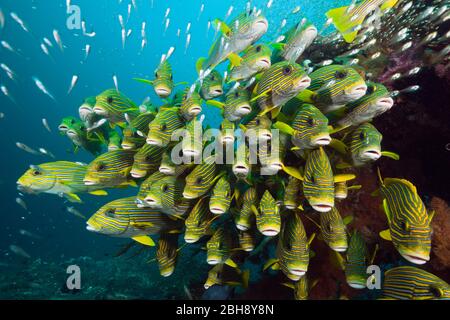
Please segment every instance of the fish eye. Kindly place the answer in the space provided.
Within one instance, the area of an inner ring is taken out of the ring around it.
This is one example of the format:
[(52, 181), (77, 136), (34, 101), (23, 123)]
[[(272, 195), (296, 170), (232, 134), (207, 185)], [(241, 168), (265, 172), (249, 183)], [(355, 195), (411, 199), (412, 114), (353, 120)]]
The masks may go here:
[(41, 175), (41, 172), (38, 170), (33, 170), (32, 173), (33, 176), (37, 176)]
[(99, 170), (97, 171), (102, 171), (106, 169), (106, 165), (102, 163), (99, 164), (97, 169)]
[(211, 81), (215, 81), (215, 77), (213, 74), (210, 79)]
[(345, 71), (336, 71), (335, 76), (336, 79), (343, 79), (347, 76), (347, 72)]
[(159, 73), (155, 72), (155, 78), (158, 78), (158, 74)]
[(173, 80), (173, 74), (172, 75), (171, 73), (170, 80)]
[(259, 44), (256, 48), (256, 52), (261, 52), (261, 48), (262, 49), (260, 45)]
[(80, 129), (81, 131), (85, 131), (87, 129), (83, 126), (81, 126)]
[(313, 118), (308, 118), (308, 120), (307, 121), (309, 126), (314, 126), (315, 122)]
[(291, 74), (292, 72), (292, 66), (288, 66), (284, 67), (283, 71), (283, 75), (287, 76)]
[(365, 135), (364, 132), (362, 132), (359, 134), (359, 138), (361, 141), (365, 139)]
[(162, 192), (167, 192), (169, 189), (168, 185), (166, 184), (162, 186)]
[(261, 122), (260, 119), (256, 119), (256, 125), (259, 126)]
[(443, 293), (441, 289), (439, 288), (435, 288), (437, 287), (430, 286), (430, 292), (433, 296), (438, 298), (443, 296)]
[(235, 98), (238, 98), (239, 96), (239, 92), (235, 92), (234, 95)]
[(105, 211), (105, 216), (112, 218), (116, 217), (115, 216), (115, 209), (111, 208)]
[(202, 184), (203, 180), (203, 178), (202, 177), (198, 177), (196, 180), (196, 184)]
[(368, 95), (373, 93), (375, 90), (376, 89), (375, 86), (368, 86), (366, 93), (367, 95), (368, 93)]
[(311, 183), (315, 184), (315, 180), (314, 176), (310, 176), (312, 177), (310, 179)]
[(165, 123), (161, 125), (161, 129), (162, 131), (166, 131), (167, 130), (167, 126)]
[(288, 251), (291, 251), (292, 250), (292, 246), (291, 243), (287, 243), (286, 247)]
[(112, 104), (114, 100), (113, 97), (112, 98), (111, 96), (107, 98), (107, 102), (108, 104)]
[(75, 122), (75, 120), (73, 119), (69, 122), (72, 124), (76, 123)]
[(400, 226), (403, 231), (407, 231), (408, 229), (408, 223), (405, 221), (401, 221), (400, 224)]

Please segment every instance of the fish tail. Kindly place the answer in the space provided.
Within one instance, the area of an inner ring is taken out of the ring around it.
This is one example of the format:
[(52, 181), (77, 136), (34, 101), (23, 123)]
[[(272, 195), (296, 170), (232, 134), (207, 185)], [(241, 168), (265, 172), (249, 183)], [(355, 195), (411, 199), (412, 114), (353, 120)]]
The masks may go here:
[(334, 24), (336, 28), (342, 35), (344, 39), (347, 43), (352, 43), (356, 37), (358, 33), (357, 31), (352, 31), (353, 28), (361, 24), (365, 20), (365, 15), (356, 19), (352, 22), (352, 16), (348, 12), (348, 6), (332, 9), (326, 13), (327, 17), (332, 19)]

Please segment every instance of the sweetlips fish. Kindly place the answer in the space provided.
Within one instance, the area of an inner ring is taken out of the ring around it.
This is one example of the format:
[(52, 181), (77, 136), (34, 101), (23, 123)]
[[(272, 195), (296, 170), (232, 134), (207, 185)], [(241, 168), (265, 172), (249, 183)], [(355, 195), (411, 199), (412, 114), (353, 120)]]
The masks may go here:
[(161, 276), (166, 277), (171, 276), (175, 270), (179, 250), (178, 245), (178, 234), (163, 233), (160, 237), (157, 244), (156, 258)]
[(204, 285), (205, 290), (217, 285), (241, 286), (247, 289), (250, 274), (248, 270), (241, 271), (237, 268), (231, 267), (224, 263), (215, 265), (208, 273), (208, 277)]
[(329, 65), (320, 68), (309, 74), (311, 82), (307, 90), (300, 93), (296, 98), (301, 101), (313, 104), (326, 115), (327, 113), (344, 108), (346, 104), (356, 101), (365, 95), (367, 90), (367, 86), (361, 75), (353, 67), (342, 65)]
[(130, 173), (134, 160), (135, 150), (117, 150), (113, 151), (110, 151), (101, 155), (95, 159), (88, 165), (86, 174), (83, 180), (85, 185), (89, 186), (118, 187), (131, 185), (132, 186), (136, 186), (136, 182), (130, 178)]
[(272, 259), (267, 262), (264, 267), (264, 270), (270, 267), (273, 269), (279, 269), (290, 279), (294, 281), (298, 281), (307, 273), (310, 256), (310, 251), (309, 246), (314, 237), (314, 235), (308, 240), (303, 224), (299, 216), (295, 212), (288, 215), (282, 227), (276, 250), (276, 259)]
[(245, 142), (240, 142), (237, 147), (235, 154), (236, 159), (232, 167), (232, 171), (235, 177), (239, 180), (244, 180), (251, 174), (252, 166), (250, 162), (250, 149)]
[(88, 168), (86, 165), (79, 163), (64, 161), (59, 161), (55, 162), (46, 163), (35, 166), (33, 165), (18, 179), (17, 183), (19, 190), (36, 194), (43, 193), (55, 194), (64, 196), (73, 202), (81, 202), (81, 201), (77, 194), (82, 193), (90, 193), (94, 195), (107, 195), (106, 191), (102, 190), (103, 186), (89, 186), (85, 185), (83, 180), (87, 172)]
[(348, 195), (348, 191), (351, 190), (357, 190), (361, 189), (362, 186), (360, 185), (356, 185), (348, 186), (346, 181), (342, 181), (344, 182), (339, 182), (335, 184), (335, 198), (338, 199), (343, 200), (341, 199), (346, 199)]
[(201, 97), (206, 100), (210, 100), (221, 96), (224, 92), (223, 86), (223, 82), (224, 80), (222, 75), (216, 70), (212, 70), (203, 80), (200, 92), (201, 93)]
[(281, 227), (281, 218), (279, 210), (279, 206), (276, 201), (268, 190), (266, 190), (263, 195), (260, 201), (259, 206), (259, 212), (254, 205), (252, 209), (255, 215), (257, 228), (263, 235), (272, 237), (277, 235), (280, 231)]
[(283, 204), (286, 209), (293, 210), (297, 208), (301, 203), (301, 199), (302, 181), (294, 177), (290, 176), (289, 175), (288, 180), (284, 190), (284, 195)]
[(321, 213), (330, 211), (334, 206), (335, 191), (334, 188), (335, 183), (352, 180), (356, 176), (352, 174), (340, 174), (334, 175), (331, 166), (328, 156), (322, 147), (309, 151), (306, 155), (306, 162), (303, 174), (295, 168), (283, 166), (283, 170), (290, 175), (302, 181), (303, 183), (303, 192), (306, 199), (313, 209)]
[(314, 288), (317, 284), (319, 280), (314, 281), (310, 281), (310, 280), (307, 274), (305, 274), (305, 275), (295, 282), (281, 283), (285, 286), (293, 290), (294, 290), (294, 299), (297, 300), (308, 300), (310, 290)]
[(145, 201), (145, 198), (153, 183), (162, 179), (166, 176), (162, 173), (158, 171), (157, 171), (153, 173), (143, 181), (141, 185), (138, 193), (136, 197), (136, 205), (139, 207), (148, 207), (148, 205)]
[(416, 187), (408, 180), (396, 178), (386, 178), (383, 180), (378, 169), (380, 188), (373, 193), (382, 197), (382, 205), (388, 221), (389, 229), (381, 232), (380, 235), (383, 239), (392, 241), (394, 246), (404, 259), (412, 263), (421, 265), (426, 263), (430, 260), (431, 244), (431, 236), (432, 232), (431, 223), (434, 215), (434, 211), (428, 212), (423, 202), (418, 194)]
[(257, 115), (253, 117), (251, 113), (249, 116), (244, 118), (241, 122), (240, 127), (244, 132), (248, 136), (251, 132), (251, 136), (256, 138), (259, 140), (255, 141), (251, 139), (248, 140), (248, 143), (251, 144), (261, 143), (262, 141), (266, 141), (271, 140), (272, 136), (271, 130), (272, 122), (267, 115)]
[(150, 208), (157, 209), (167, 214), (172, 215), (177, 215), (177, 210), (176, 208), (182, 199), (182, 193), (184, 186), (184, 181), (174, 176), (165, 176), (160, 179), (155, 181), (150, 185), (146, 191), (147, 193), (144, 199), (145, 202)]
[[(116, 129), (110, 128), (106, 128), (105, 131), (106, 131), (108, 146), (108, 151), (113, 151), (121, 149), (122, 141), (122, 136)], [(98, 136), (101, 138), (102, 136), (103, 135)]]
[(310, 86), (311, 80), (301, 66), (294, 62), (283, 61), (274, 64), (262, 74), (261, 78), (255, 89), (256, 96), (255, 98), (259, 107), (264, 113), (271, 111), (272, 113), (272, 118), (275, 118), (279, 113), (284, 104), (296, 96), (302, 91)]
[(183, 164), (179, 165), (175, 164), (172, 160), (171, 151), (173, 150), (167, 149), (162, 155), (162, 159), (161, 159), (159, 167), (159, 171), (164, 174), (167, 175), (179, 176), (183, 174), (185, 171), (193, 166), (192, 164)]
[(235, 126), (234, 122), (231, 121), (226, 118), (224, 118), (220, 126), (220, 132), (218, 137), (218, 141), (222, 144), (229, 144), (233, 143), (235, 139), (235, 134), (234, 136), (235, 130)]
[(154, 172), (159, 170), (159, 164), (161, 161), (165, 149), (158, 146), (146, 144), (140, 148), (134, 156), (134, 161), (130, 173), (132, 177), (138, 179), (143, 178)]
[(336, 207), (333, 208), (333, 209), (327, 212), (320, 214), (320, 223), (321, 235), (326, 244), (333, 250), (339, 252), (345, 252), (348, 247), (346, 225), (348, 222), (348, 218), (345, 223), (344, 220)]
[(251, 9), (240, 14), (232, 20), (228, 25), (224, 22), (217, 19), (215, 20), (215, 24), (221, 32), (221, 34), (208, 52), (208, 58), (200, 58), (197, 62), (196, 66), (198, 73), (202, 70), (213, 69), (222, 62), (227, 59), (233, 62), (238, 54), (257, 41), (267, 32), (268, 26), (268, 22), (265, 17), (254, 9)]
[(181, 115), (186, 121), (190, 121), (202, 112), (202, 100), (200, 94), (196, 90), (191, 88), (187, 88), (184, 92), (184, 94), (181, 102), (179, 111)]
[(190, 157), (194, 157), (195, 160), (202, 154), (203, 148), (203, 141), (202, 137), (203, 129), (203, 123), (205, 116), (203, 115), (199, 117), (195, 117), (190, 121), (186, 124), (185, 129), (183, 134), (182, 149), (183, 156)]
[[(367, 266), (371, 264), (367, 247), (365, 242), (362, 236), (358, 230), (354, 230), (350, 237), (347, 251), (346, 256), (344, 268), (345, 272), (346, 280), (349, 286), (355, 289), (361, 289), (366, 288), (368, 276), (367, 272)], [(341, 256), (337, 253), (336, 253), (339, 258)]]
[(135, 80), (153, 86), (155, 93), (161, 98), (166, 98), (170, 96), (175, 86), (173, 79), (173, 73), (172, 68), (170, 64), (167, 59), (163, 56), (162, 60), (155, 71), (154, 80), (149, 80), (137, 78), (133, 79)]
[(252, 226), (255, 220), (255, 218), (252, 207), (258, 205), (258, 198), (256, 189), (253, 187), (249, 187), (243, 194), (240, 200), (241, 204), (240, 210), (234, 212), (234, 221), (238, 230), (245, 231), (249, 230)]
[(86, 150), (92, 154), (95, 155), (101, 154), (103, 145), (102, 141), (93, 133), (89, 132), (85, 124), (80, 120), (73, 117), (65, 117), (62, 121), (58, 127), (60, 134), (67, 136), (71, 140), (73, 144), (75, 149), (75, 153), (81, 148)]
[(136, 206), (135, 197), (130, 197), (113, 201), (103, 206), (88, 220), (86, 230), (114, 237), (130, 238), (142, 244), (150, 246), (155, 246), (154, 241), (148, 236), (164, 233), (180, 233), (181, 224), (171, 219), (159, 211), (149, 208), (140, 208)]
[(149, 126), (150, 122), (153, 121), (156, 116), (156, 112), (146, 112), (140, 114), (129, 123), (127, 127), (123, 130), (123, 134), (122, 149), (134, 149), (142, 147), (146, 142), (146, 135), (148, 134)]
[(186, 230), (184, 238), (187, 243), (194, 243), (200, 240), (200, 238), (206, 235), (212, 233), (210, 228), (212, 223), (216, 218), (209, 210), (208, 202), (206, 198), (202, 198), (198, 200), (185, 221)]
[(272, 53), (270, 47), (264, 44), (257, 44), (248, 48), (244, 51), (243, 56), (239, 58), (237, 65), (230, 65), (230, 72), (228, 80), (229, 82), (246, 80), (251, 78), (257, 74), (266, 70), (271, 67), (271, 55)]
[(229, 228), (226, 228), (226, 226), (221, 226), (214, 232), (212, 236), (208, 241), (206, 245), (207, 255), (206, 259), (208, 264), (214, 265), (225, 263), (235, 267), (235, 264), (230, 257), (233, 249), (234, 249), (234, 240)]
[(284, 35), (284, 40), (281, 42), (273, 45), (278, 49), (274, 53), (275, 60), (283, 59), (287, 61), (296, 62), (304, 52), (312, 43), (318, 35), (318, 31), (316, 27), (311, 23), (305, 19), (303, 19), (297, 23)]
[(382, 287), (382, 299), (407, 300), (446, 300), (450, 299), (450, 285), (438, 277), (431, 273), (413, 266), (399, 266), (386, 271), (384, 275), (384, 281)]
[(321, 111), (311, 104), (302, 104), (299, 108), (290, 126), (287, 123), (279, 121), (274, 124), (274, 128), (278, 129), (283, 132), (291, 136), (292, 143), (299, 149), (314, 149), (318, 147), (327, 145), (331, 142), (330, 131), (328, 124), (328, 119), (323, 115)]
[(335, 166), (338, 168), (359, 167), (377, 161), (382, 155), (398, 161), (400, 156), (393, 152), (387, 151), (382, 151), (381, 148), (382, 135), (371, 123), (364, 123), (348, 134), (344, 144), (334, 138), (330, 145), (337, 150), (348, 159), (351, 164), (344, 161), (342, 161)]
[(85, 123), (88, 128), (92, 128), (96, 122), (100, 121), (100, 117), (95, 113), (93, 109), (94, 109), (96, 102), (96, 97), (87, 97), (79, 108), (79, 116), (81, 120)]
[(96, 115), (109, 121), (111, 126), (120, 125), (118, 126), (125, 127), (126, 125), (126, 121), (125, 114), (132, 118), (136, 117), (139, 113), (139, 107), (134, 104), (131, 100), (121, 93), (114, 89), (110, 89), (103, 92), (96, 97), (96, 102), (93, 110)]
[(230, 183), (225, 175), (218, 179), (212, 190), (209, 205), (210, 211), (214, 214), (220, 215), (226, 213), (229, 209), (231, 204), (232, 198), (232, 194)]
[(179, 113), (179, 109), (177, 107), (173, 107), (161, 111), (158, 113), (154, 120), (150, 122), (149, 127), (146, 143), (162, 147), (166, 147), (171, 141), (172, 134), (177, 130), (184, 127), (185, 123)]
[(256, 237), (254, 228), (249, 230), (245, 231), (238, 230), (238, 234), (239, 248), (247, 252), (250, 252), (254, 250), (256, 246)]
[(246, 88), (240, 86), (232, 90), (231, 90), (226, 94), (225, 98), (225, 102), (221, 102), (214, 100), (210, 100), (206, 102), (207, 104), (218, 108), (222, 110), (223, 116), (226, 119), (231, 122), (235, 122), (240, 120), (245, 116), (251, 113), (252, 110), (251, 105), (250, 94)]
[(214, 186), (215, 182), (223, 176), (223, 173), (219, 173), (219, 168), (215, 161), (215, 155), (208, 157), (202, 161), (202, 163), (196, 166), (189, 175), (186, 176), (186, 185), (183, 192), (183, 197), (187, 199), (196, 199), (204, 195)]

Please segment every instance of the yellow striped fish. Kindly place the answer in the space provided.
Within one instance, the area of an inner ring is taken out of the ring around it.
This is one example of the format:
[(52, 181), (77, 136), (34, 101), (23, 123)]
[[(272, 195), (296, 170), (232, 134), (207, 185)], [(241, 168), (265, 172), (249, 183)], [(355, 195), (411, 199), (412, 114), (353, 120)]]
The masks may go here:
[[(252, 110), (250, 103), (250, 95), (247, 89), (242, 87), (238, 87), (238, 88), (226, 94), (225, 99), (225, 103), (219, 106), (223, 109), (223, 117), (227, 119), (232, 122), (239, 121), (245, 116), (249, 114)], [(211, 103), (211, 101), (208, 102)]]
[(384, 239), (392, 241), (396, 249), (405, 259), (414, 264), (424, 264), (430, 260), (431, 242), (431, 222), (435, 212), (428, 213), (423, 202), (418, 194), (415, 186), (409, 180), (394, 178), (388, 178), (382, 179), (378, 170), (381, 187), (374, 193), (380, 195), (383, 200), (383, 206), (389, 225), (389, 229), (384, 231), (380, 234)]
[(311, 84), (311, 80), (301, 66), (292, 62), (283, 61), (273, 65), (267, 70), (263, 74), (260, 81), (255, 89), (256, 91), (257, 102), (260, 108), (263, 112), (272, 111), (272, 118), (275, 118), (282, 106), (288, 101), (293, 98), (303, 90), (307, 88)]
[(391, 269), (385, 272), (384, 281), (382, 287), (382, 299), (408, 300), (431, 300), (450, 299), (450, 285), (438, 277), (424, 270), (411, 266), (399, 266)]
[(280, 231), (281, 227), (281, 218), (279, 210), (279, 206), (276, 201), (268, 190), (266, 190), (263, 195), (260, 201), (259, 208), (259, 212), (254, 205), (252, 209), (254, 212), (256, 219), (257, 228), (263, 235), (272, 237), (277, 235)]
[(130, 172), (132, 177), (138, 179), (143, 178), (153, 173), (159, 169), (159, 163), (161, 162), (164, 149), (154, 145), (144, 144), (146, 145), (142, 146), (134, 156), (133, 166)]
[(140, 189), (136, 198), (136, 203), (138, 207), (148, 207), (148, 205), (145, 201), (145, 198), (153, 183), (162, 179), (166, 176), (162, 173), (158, 171), (156, 171), (147, 178), (146, 177), (145, 181), (141, 184)]
[(186, 230), (184, 238), (187, 243), (194, 243), (200, 240), (201, 237), (210, 233), (210, 228), (211, 224), (217, 216), (214, 216), (209, 210), (208, 202), (205, 198), (201, 198), (195, 205), (185, 221)]
[(210, 100), (216, 98), (220, 96), (224, 93), (223, 84), (223, 78), (221, 74), (216, 70), (213, 70), (204, 78), (202, 83), (201, 90), (201, 94), (202, 98), (206, 100)]
[(229, 229), (222, 225), (222, 226), (217, 229), (212, 236), (208, 241), (206, 245), (207, 253), (206, 259), (208, 264), (213, 265), (224, 263), (227, 263), (227, 261), (230, 257), (232, 250), (234, 247), (234, 243), (232, 235)]
[(320, 220), (321, 234), (323, 239), (332, 250), (339, 252), (345, 252), (348, 248), (346, 227), (342, 218), (337, 208), (333, 206), (333, 210), (320, 214)]
[(175, 165), (172, 160), (171, 155), (171, 149), (167, 149), (163, 154), (160, 163), (159, 167), (159, 171), (164, 174), (167, 175), (179, 176), (183, 174), (187, 169), (191, 167), (191, 164), (187, 164)]
[(252, 46), (245, 50), (242, 57), (239, 58), (239, 62), (236, 66), (231, 65), (229, 78), (228, 82), (245, 80), (249, 79), (255, 75), (266, 70), (270, 68), (271, 64), (271, 56), (272, 52), (270, 47), (264, 44), (259, 44)]
[(179, 248), (178, 250), (178, 234), (161, 234), (157, 244), (156, 258), (161, 276), (168, 277), (172, 275), (175, 270)]
[(242, 286), (246, 289), (248, 287), (249, 275), (248, 269), (242, 272), (238, 269), (227, 265), (223, 263), (214, 266), (208, 273), (208, 277), (204, 284), (204, 288), (207, 289), (215, 285), (222, 286), (222, 285), (237, 286)]
[(364, 240), (361, 234), (356, 230), (354, 230), (350, 238), (347, 252), (346, 257), (345, 266), (345, 270), (346, 280), (349, 286), (356, 289), (362, 289), (366, 287), (368, 275), (366, 272), (369, 259), (368, 256), (368, 251)]
[(177, 208), (181, 201), (183, 188), (184, 186), (184, 181), (181, 180), (174, 176), (166, 176), (153, 182), (147, 189), (147, 194), (144, 199), (146, 203), (150, 208), (157, 209), (167, 214), (172, 215), (176, 215), (178, 212)]
[(283, 204), (286, 209), (293, 210), (297, 208), (301, 203), (301, 198), (302, 182), (299, 180), (291, 176), (288, 177), (288, 182), (285, 188)]
[(243, 251), (250, 252), (254, 250), (256, 245), (256, 239), (255, 232), (254, 228), (249, 230), (245, 231), (238, 230), (238, 234), (239, 246)]
[(155, 71), (154, 80), (149, 80), (137, 78), (133, 79), (146, 84), (152, 85), (156, 94), (161, 98), (166, 98), (170, 96), (175, 86), (173, 80), (173, 75), (172, 68), (169, 62), (165, 58), (159, 65)]
[(212, 190), (212, 193), (210, 199), (209, 205), (210, 211), (214, 214), (220, 215), (225, 213), (229, 210), (232, 198), (231, 192), (231, 187), (229, 181), (225, 175), (218, 180)]
[(149, 125), (149, 129), (147, 139), (147, 143), (153, 145), (162, 147), (166, 147), (171, 141), (172, 134), (178, 129), (183, 128), (185, 123), (179, 113), (179, 108), (175, 107), (170, 108), (166, 109), (160, 111), (155, 118)]
[(145, 144), (146, 140), (144, 135), (148, 134), (149, 127), (149, 123), (155, 118), (156, 114), (155, 112), (146, 112), (139, 115), (129, 123), (127, 127), (123, 130), (123, 134), (122, 149), (135, 149), (141, 147)]
[(87, 230), (93, 232), (115, 237), (130, 238), (140, 243), (151, 246), (155, 245), (153, 241), (148, 235), (153, 235), (163, 233), (178, 233), (181, 227), (180, 223), (171, 219), (159, 211), (148, 208), (140, 208), (136, 206), (135, 197), (130, 197), (113, 201), (100, 208), (87, 222)]
[(92, 186), (87, 186), (83, 181), (88, 168), (86, 165), (79, 163), (64, 161), (58, 161), (56, 162), (46, 163), (36, 166), (32, 165), (17, 181), (18, 188), (22, 191), (38, 194), (41, 193), (64, 195), (70, 200), (74, 202), (81, 202), (80, 198), (76, 195), (79, 193), (90, 193), (96, 195), (107, 195), (106, 191), (101, 190), (104, 186), (100, 185)]
[(344, 182), (337, 182), (335, 185), (335, 198), (338, 199), (343, 200), (341, 199), (346, 199), (348, 195), (348, 191), (351, 190), (357, 190), (361, 189), (362, 186), (360, 185), (356, 185), (348, 186), (346, 181), (342, 181)]
[(189, 121), (202, 112), (202, 102), (200, 94), (195, 90), (193, 91), (192, 92), (190, 88), (186, 88), (184, 92), (183, 98), (181, 102), (180, 110), (179, 111), (182, 117), (187, 121)]
[(187, 199), (195, 199), (200, 197), (204, 195), (212, 188), (214, 184), (222, 175), (218, 175), (219, 169), (215, 161), (215, 156), (210, 156), (203, 160), (202, 164), (197, 165), (194, 169), (186, 178), (186, 185), (183, 192), (183, 196)]
[(96, 103), (93, 110), (97, 116), (107, 119), (112, 125), (117, 124), (124, 127), (126, 123), (125, 114), (127, 114), (133, 118), (139, 115), (139, 108), (128, 98), (124, 95), (119, 92), (115, 89), (110, 89), (105, 91), (96, 97)]
[(296, 97), (300, 100), (314, 105), (325, 114), (343, 108), (346, 104), (359, 99), (365, 95), (367, 90), (367, 86), (361, 75), (353, 68), (349, 66), (339, 65), (329, 65), (316, 70), (309, 75), (311, 79), (311, 84), (307, 90), (301, 93)]
[(235, 127), (234, 123), (226, 118), (224, 118), (220, 126), (220, 133), (218, 137), (218, 141), (223, 144), (233, 143), (235, 139), (234, 132), (235, 134)]
[(252, 206), (257, 206), (258, 200), (256, 189), (252, 187), (246, 190), (243, 195), (241, 200), (242, 204), (240, 210), (234, 213), (234, 219), (237, 229), (242, 231), (246, 231), (251, 228), (254, 221), (255, 217), (253, 213)]
[(130, 173), (134, 160), (135, 150), (115, 150), (102, 154), (91, 162), (88, 166), (85, 178), (83, 180), (86, 186), (92, 186), (97, 185), (107, 187), (132, 186), (136, 186), (136, 182), (130, 178)]

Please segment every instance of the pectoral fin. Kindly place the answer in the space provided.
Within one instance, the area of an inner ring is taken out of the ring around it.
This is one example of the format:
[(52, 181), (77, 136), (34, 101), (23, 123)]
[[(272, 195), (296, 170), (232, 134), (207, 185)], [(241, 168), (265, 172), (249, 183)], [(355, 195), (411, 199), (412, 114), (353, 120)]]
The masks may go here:
[(392, 241), (392, 236), (391, 238), (390, 230), (388, 229), (381, 231), (379, 234), (381, 238), (388, 241)]
[(156, 245), (154, 241), (148, 236), (135, 236), (137, 237), (132, 237), (132, 239), (139, 243), (149, 246), (154, 246)]
[(281, 131), (282, 132), (292, 136), (293, 134), (294, 136), (295, 131), (292, 127), (287, 124), (283, 122), (279, 122), (279, 121), (272, 126), (275, 128)]
[(296, 169), (297, 168), (282, 165), (283, 171), (287, 173), (289, 175), (299, 180), (303, 181), (304, 179), (303, 175), (301, 174), (300, 170)]
[(73, 193), (66, 193), (65, 196), (70, 202), (75, 203), (82, 203), (82, 201), (79, 197), (79, 196)]
[(279, 260), (277, 259), (270, 259), (264, 264), (263, 269), (263, 271), (265, 271), (269, 268), (273, 268), (271, 269), (275, 270), (274, 267), (274, 266), (279, 264)]
[(133, 80), (146, 84), (152, 85), (153, 87), (153, 81), (141, 78), (133, 78)]
[(357, 177), (353, 174), (338, 174), (334, 176), (334, 181), (335, 183), (348, 181), (351, 180), (355, 179)]
[(208, 100), (207, 99), (206, 104), (220, 109), (223, 110), (223, 109), (225, 105), (224, 103), (214, 100)]
[(89, 194), (99, 196), (106, 196), (108, 195), (107, 191), (103, 190), (97, 190), (89, 192)]
[(346, 155), (348, 151), (348, 147), (340, 140), (333, 138), (330, 143), (329, 146), (336, 150), (337, 151), (341, 154)]
[(396, 153), (388, 151), (382, 151), (381, 154), (383, 156), (390, 158), (394, 160), (399, 160), (400, 158), (400, 156)]

